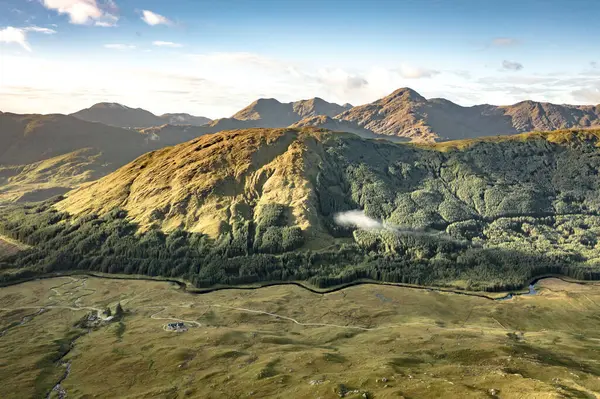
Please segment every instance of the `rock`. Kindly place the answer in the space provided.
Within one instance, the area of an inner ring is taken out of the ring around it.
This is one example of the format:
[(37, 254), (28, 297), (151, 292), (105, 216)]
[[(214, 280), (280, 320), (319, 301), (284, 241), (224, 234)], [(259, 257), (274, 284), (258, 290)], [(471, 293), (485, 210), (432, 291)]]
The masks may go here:
[(491, 388), (493, 389), (489, 389), (489, 391), (488, 391), (491, 396), (497, 396), (497, 395), (499, 392), (499, 390), (495, 389)]

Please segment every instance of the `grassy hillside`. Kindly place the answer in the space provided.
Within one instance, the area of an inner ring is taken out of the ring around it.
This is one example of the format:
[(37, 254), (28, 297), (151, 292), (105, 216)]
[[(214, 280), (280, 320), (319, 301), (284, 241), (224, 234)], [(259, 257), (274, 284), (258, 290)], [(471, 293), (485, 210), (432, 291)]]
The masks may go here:
[(0, 112), (0, 204), (18, 201), (38, 201), (62, 194), (79, 185), (102, 177), (149, 151), (190, 140), (202, 134), (197, 127), (163, 125), (159, 127), (136, 130), (129, 130), (81, 120), (71, 116), (61, 115), (23, 115)]
[[(59, 202), (6, 209), (0, 213), (2, 233), (37, 246), (6, 260), (6, 267), (28, 268), (25, 273), (71, 268), (184, 277), (202, 286), (277, 280), (303, 280), (322, 287), (368, 278), (387, 281), (491, 290), (519, 287), (539, 274), (559, 273), (582, 279), (600, 278), (600, 249), (596, 238), (600, 232), (600, 166), (599, 131), (567, 131), (529, 134), (429, 145), (400, 144), (314, 129), (249, 129), (204, 136), (184, 144), (149, 153), (104, 178), (72, 192)], [(336, 214), (360, 210), (382, 228), (367, 229), (336, 225)]]

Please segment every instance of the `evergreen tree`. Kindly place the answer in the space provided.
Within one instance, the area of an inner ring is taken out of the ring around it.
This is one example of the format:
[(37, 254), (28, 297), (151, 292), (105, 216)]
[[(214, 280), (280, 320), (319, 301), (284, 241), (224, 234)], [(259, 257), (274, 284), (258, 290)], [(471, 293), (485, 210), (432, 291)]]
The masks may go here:
[(115, 318), (117, 319), (121, 319), (124, 315), (124, 311), (120, 303), (121, 302), (119, 302), (116, 307), (115, 314)]

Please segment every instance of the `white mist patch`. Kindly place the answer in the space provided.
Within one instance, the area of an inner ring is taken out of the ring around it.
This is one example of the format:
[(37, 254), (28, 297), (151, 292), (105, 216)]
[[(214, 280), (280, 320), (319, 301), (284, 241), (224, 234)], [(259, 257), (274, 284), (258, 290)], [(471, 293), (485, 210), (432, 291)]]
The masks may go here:
[(447, 233), (440, 231), (427, 231), (423, 229), (416, 229), (404, 226), (398, 226), (386, 223), (370, 217), (365, 214), (363, 210), (351, 210), (353, 211), (340, 212), (334, 215), (334, 219), (335, 223), (341, 226), (361, 229), (370, 231), (377, 230), (384, 230), (392, 232), (399, 235), (426, 236), (441, 240), (447, 240), (455, 242), (463, 242), (450, 237)]
[(353, 210), (351, 211), (341, 212), (334, 215), (334, 219), (335, 223), (341, 226), (348, 227), (354, 227), (359, 228), (365, 230), (379, 230), (385, 228), (385, 226), (382, 222), (375, 219), (369, 217), (361, 210)]

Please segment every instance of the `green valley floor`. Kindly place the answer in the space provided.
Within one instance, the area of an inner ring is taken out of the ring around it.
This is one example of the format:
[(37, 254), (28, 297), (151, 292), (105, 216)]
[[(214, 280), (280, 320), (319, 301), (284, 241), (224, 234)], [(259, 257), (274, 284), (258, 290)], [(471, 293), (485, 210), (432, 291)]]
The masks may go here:
[[(127, 397), (132, 398), (416, 398), (439, 397), (483, 398), (595, 398), (600, 392), (600, 283), (578, 284), (551, 278), (537, 282), (537, 293), (500, 301), (433, 291), (387, 286), (361, 285), (326, 294), (316, 294), (295, 286), (278, 286), (249, 290), (231, 289), (199, 295), (185, 292), (169, 282), (120, 280), (77, 276), (32, 281), (0, 289), (0, 398), (46, 397), (99, 398)], [(113, 313), (118, 302), (126, 313), (120, 321), (100, 321), (107, 306)], [(166, 325), (182, 321), (186, 331), (170, 331)], [(94, 327), (89, 323), (95, 311), (101, 314)]]

